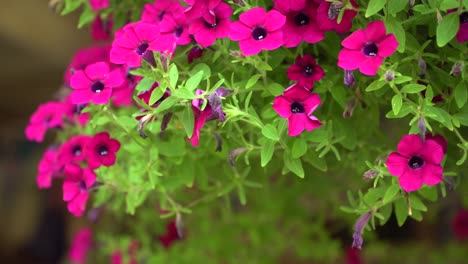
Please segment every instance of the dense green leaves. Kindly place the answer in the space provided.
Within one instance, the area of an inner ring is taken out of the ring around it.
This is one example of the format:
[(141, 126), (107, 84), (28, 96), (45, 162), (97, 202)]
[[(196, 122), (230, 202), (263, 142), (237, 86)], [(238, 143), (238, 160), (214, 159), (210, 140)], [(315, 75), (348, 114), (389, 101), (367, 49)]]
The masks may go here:
[(459, 16), (457, 12), (452, 13), (448, 14), (447, 15), (443, 17), (441, 22), (438, 24), (436, 37), (437, 43), (438, 46), (441, 47), (445, 46), (450, 40), (454, 38), (459, 29), (460, 25)]

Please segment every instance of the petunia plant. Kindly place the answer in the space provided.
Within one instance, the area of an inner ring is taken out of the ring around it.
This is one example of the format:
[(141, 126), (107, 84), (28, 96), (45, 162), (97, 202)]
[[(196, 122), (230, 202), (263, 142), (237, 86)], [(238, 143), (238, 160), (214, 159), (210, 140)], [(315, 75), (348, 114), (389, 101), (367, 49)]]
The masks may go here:
[[(367, 243), (380, 243), (369, 231), (385, 224), (394, 215), (400, 227), (410, 218), (420, 221), (449, 191), (464, 194), (468, 187), (462, 180), (468, 154), (468, 73), (465, 66), (468, 54), (468, 1), (462, 0), (397, 1), (387, 0), (276, 0), (272, 1), (214, 0), (110, 0), (106, 1), (65, 0), (56, 2), (55, 9), (63, 15), (81, 11), (78, 27), (90, 27), (95, 40), (105, 40), (77, 51), (66, 70), (59, 98), (40, 105), (25, 129), (26, 139), (41, 143), (51, 130), (55, 136), (38, 165), (37, 186), (43, 190), (57, 184), (63, 185), (63, 199), (72, 216), (87, 216), (91, 227), (77, 233), (70, 254), (71, 262), (84, 263), (94, 257), (98, 263), (275, 263), (286, 256), (320, 262), (338, 260), (347, 247), (366, 250)], [(345, 232), (346, 239), (336, 240), (338, 232)], [(467, 198), (461, 201), (468, 208)]]

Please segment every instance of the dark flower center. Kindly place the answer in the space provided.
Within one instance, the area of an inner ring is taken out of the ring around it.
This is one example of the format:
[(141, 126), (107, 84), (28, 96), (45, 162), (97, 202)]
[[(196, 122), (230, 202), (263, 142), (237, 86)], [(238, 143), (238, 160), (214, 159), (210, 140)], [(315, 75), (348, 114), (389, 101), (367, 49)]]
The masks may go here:
[(210, 29), (214, 28), (218, 25), (218, 21), (219, 20), (215, 19), (214, 24), (212, 24), (205, 21), (207, 20), (204, 20), (204, 23), (206, 27)]
[(376, 44), (374, 43), (369, 43), (365, 45), (363, 49), (363, 53), (367, 56), (376, 56), (378, 52), (378, 48)]
[(81, 155), (82, 151), (82, 149), (80, 145), (75, 145), (74, 147), (73, 145), (72, 152), (74, 156), (78, 156)]
[(305, 111), (303, 104), (298, 102), (293, 102), (291, 105), (291, 112), (294, 113), (304, 113)]
[(137, 47), (135, 52), (139, 55), (141, 56), (142, 55), (145, 53), (149, 46), (149, 44), (147, 43), (142, 43), (137, 46), (139, 47)]
[(302, 13), (298, 13), (294, 18), (294, 22), (296, 26), (304, 26), (308, 24), (309, 24), (310, 20), (308, 16), (305, 14), (301, 12)]
[(264, 28), (260, 27), (257, 27), (252, 31), (251, 36), (256, 40), (261, 40), (267, 37), (267, 32)]
[(177, 38), (179, 38), (182, 34), (184, 29), (182, 28), (184, 27), (180, 27), (180, 26), (176, 28), (175, 27), (174, 34), (176, 37)]
[(80, 190), (80, 191), (84, 192), (87, 191), (87, 187), (85, 181), (83, 180), (79, 180), (78, 182), (78, 186)]
[(463, 12), (460, 16), (460, 24), (468, 23), (468, 12)]
[(91, 88), (92, 92), (97, 93), (99, 93), (103, 91), (104, 89), (104, 85), (101, 81), (98, 81), (94, 82), (91, 86)]
[(312, 65), (306, 65), (303, 69), (304, 74), (308, 76), (312, 75), (313, 73), (313, 69)]
[(105, 145), (100, 145), (97, 149), (97, 151), (98, 155), (103, 156), (105, 156), (109, 154), (109, 151), (107, 146)]
[(408, 166), (412, 169), (417, 169), (421, 168), (424, 164), (424, 159), (418, 156), (412, 156), (408, 162)]
[(159, 14), (158, 18), (158, 22), (161, 22), (163, 18), (164, 14), (165, 16), (166, 11), (161, 11)]

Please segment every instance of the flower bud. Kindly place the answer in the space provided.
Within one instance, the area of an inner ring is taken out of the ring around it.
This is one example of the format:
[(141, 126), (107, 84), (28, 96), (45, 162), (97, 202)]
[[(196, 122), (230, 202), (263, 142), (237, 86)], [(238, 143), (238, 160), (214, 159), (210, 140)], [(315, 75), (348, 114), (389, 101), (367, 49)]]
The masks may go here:
[(385, 80), (388, 82), (390, 82), (394, 80), (395, 76), (395, 75), (394, 71), (390, 70), (387, 70), (385, 74)]
[(222, 150), (222, 139), (220, 135), (219, 134), (215, 132), (213, 135), (217, 144), (216, 143), (216, 147), (215, 152), (221, 152)]
[(461, 61), (456, 61), (451, 70), (451, 74), (454, 76), (459, 76), (464, 66), (464, 63)]
[(379, 175), (379, 171), (374, 169), (371, 169), (367, 171), (363, 174), (363, 178), (366, 179), (372, 179), (378, 176)]
[(420, 117), (417, 124), (418, 129), (423, 142), (425, 141), (426, 130), (426, 126), (425, 121), (423, 116), (420, 116)]
[(187, 59), (189, 64), (193, 62), (194, 59), (200, 58), (203, 54), (204, 50), (200, 47), (197, 45), (190, 50), (187, 56)]
[(244, 5), (245, 7), (245, 2), (242, 0), (233, 0), (233, 4), (234, 3), (238, 5), (243, 7)]
[(363, 239), (361, 235), (370, 218), (372, 215), (372, 211), (368, 211), (358, 219), (354, 226), (353, 241), (352, 246), (353, 248), (362, 249)]
[(356, 100), (357, 99), (353, 98), (347, 102), (346, 107), (343, 113), (343, 118), (345, 118), (346, 119), (351, 117), (355, 108), (356, 104)]
[(427, 66), (426, 62), (420, 57), (418, 60), (418, 66), (420, 70), (420, 74), (418, 75), (422, 78), (425, 78), (426, 74)]
[(247, 150), (247, 148), (245, 147), (240, 147), (235, 149), (230, 152), (229, 151), (228, 157), (228, 161), (233, 168), (235, 165), (234, 158), (235, 158), (239, 155)]
[(349, 88), (350, 88), (354, 87), (355, 83), (355, 80), (353, 72), (354, 71), (344, 70), (344, 84)]
[(141, 138), (142, 137), (143, 139), (147, 138), (147, 136), (144, 132), (143, 130), (144, 128), (148, 123), (148, 122), (152, 120), (153, 116), (153, 114), (146, 114), (148, 115), (144, 115), (139, 121), (137, 128), (137, 130)]

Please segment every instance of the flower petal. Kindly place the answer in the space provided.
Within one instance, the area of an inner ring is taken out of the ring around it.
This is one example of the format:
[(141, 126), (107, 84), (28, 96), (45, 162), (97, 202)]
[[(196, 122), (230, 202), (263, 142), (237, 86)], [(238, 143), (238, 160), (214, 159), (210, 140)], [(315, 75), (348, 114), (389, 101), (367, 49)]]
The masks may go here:
[(417, 190), (421, 188), (423, 183), (422, 170), (406, 170), (399, 178), (398, 180), (401, 187), (407, 192), (409, 192)]
[(306, 124), (308, 118), (307, 117), (305, 114), (293, 114), (289, 117), (288, 122), (288, 136), (296, 136), (302, 133), (302, 132), (305, 128), (305, 124)]
[(368, 41), (378, 42), (385, 37), (386, 33), (386, 29), (384, 23), (381, 21), (374, 21), (370, 23), (366, 27), (365, 31), (366, 39)]
[(444, 155), (443, 149), (441, 145), (434, 140), (428, 139), (424, 142), (419, 154), (423, 157), (425, 161), (437, 165), (441, 163), (443, 159)]
[(253, 28), (259, 25), (264, 25), (266, 17), (266, 10), (260, 7), (256, 7), (249, 10), (243, 13), (239, 16), (240, 21), (247, 26), (251, 28)]
[(285, 96), (281, 95), (282, 96), (278, 96), (274, 99), (273, 108), (278, 114), (279, 115), (284, 118), (289, 118), (291, 115), (292, 114), (290, 109), (291, 107), (291, 103), (287, 100)]
[(346, 70), (353, 70), (358, 69), (362, 62), (366, 60), (365, 56), (364, 55), (361, 51), (345, 49), (343, 49), (339, 52), (338, 59), (338, 66)]
[(416, 154), (418, 154), (423, 145), (422, 139), (418, 135), (413, 134), (409, 135), (404, 135), (398, 144), (397, 149), (400, 154), (405, 157), (410, 157)]
[(423, 173), (422, 171), (423, 178), (423, 182), (428, 185), (430, 186), (438, 184), (443, 180), (443, 168), (439, 165), (425, 164), (423, 168), (422, 167)]
[(360, 50), (362, 47), (366, 42), (366, 35), (364, 31), (365, 30), (360, 29), (354, 32), (342, 41), (341, 45), (346, 48), (348, 49), (355, 50)]
[(387, 158), (386, 162), (385, 163), (390, 173), (394, 176), (399, 176), (403, 175), (406, 170), (408, 170), (408, 159), (402, 156), (398, 153), (396, 152), (392, 152)]
[(377, 72), (383, 61), (383, 58), (379, 56), (373, 56), (375, 57), (370, 57), (363, 61), (361, 61), (361, 63), (359, 67), (360, 72), (366, 75), (371, 76), (375, 75)]
[(388, 57), (392, 55), (396, 50), (399, 44), (394, 35), (392, 34), (388, 34), (390, 35), (385, 36), (383, 40), (379, 43), (378, 44), (378, 55), (382, 57)]

